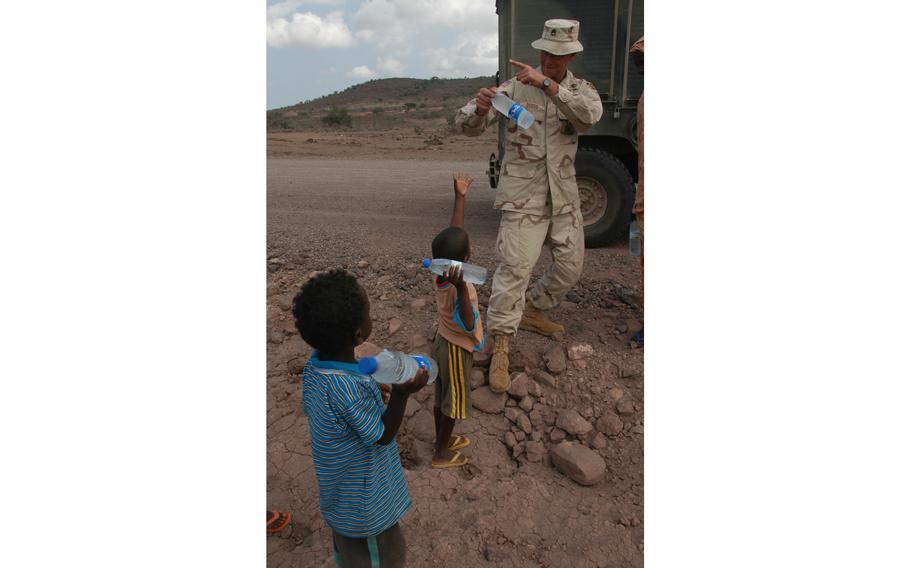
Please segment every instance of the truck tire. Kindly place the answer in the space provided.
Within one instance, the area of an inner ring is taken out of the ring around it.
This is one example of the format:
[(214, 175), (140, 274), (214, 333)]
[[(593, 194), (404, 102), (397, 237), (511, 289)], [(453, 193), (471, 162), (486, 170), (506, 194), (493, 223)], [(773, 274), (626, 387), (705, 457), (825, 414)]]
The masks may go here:
[(626, 167), (614, 156), (607, 152), (591, 148), (579, 148), (575, 159), (576, 177), (584, 222), (585, 244), (586, 248), (595, 248), (612, 244), (626, 235), (630, 220), (635, 189), (633, 179)]

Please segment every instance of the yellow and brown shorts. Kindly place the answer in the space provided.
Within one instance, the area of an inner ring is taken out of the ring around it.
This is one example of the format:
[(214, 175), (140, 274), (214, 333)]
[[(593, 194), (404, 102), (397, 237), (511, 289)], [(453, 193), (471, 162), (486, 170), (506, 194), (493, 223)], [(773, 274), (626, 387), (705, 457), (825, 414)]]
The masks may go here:
[(451, 418), (461, 420), (469, 417), (471, 408), (469, 379), (473, 365), (473, 356), (471, 352), (451, 343), (437, 333), (434, 340), (433, 349), (433, 356), (439, 367), (439, 372), (435, 384), (435, 406), (439, 408), (442, 414)]

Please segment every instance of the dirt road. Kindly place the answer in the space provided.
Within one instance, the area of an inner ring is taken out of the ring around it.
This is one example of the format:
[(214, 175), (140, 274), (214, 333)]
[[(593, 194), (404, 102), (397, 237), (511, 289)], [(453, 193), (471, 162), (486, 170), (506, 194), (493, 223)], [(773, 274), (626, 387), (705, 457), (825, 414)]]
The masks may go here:
[[(623, 246), (586, 251), (584, 276), (553, 316), (567, 326), (566, 338), (556, 341), (520, 331), (514, 342), (513, 369), (528, 376), (531, 394), (511, 396), (504, 409), (488, 413), (475, 409), (471, 418), (455, 428), (474, 442), (466, 452), (476, 468), (469, 471), (429, 469), (430, 442), (433, 432), (431, 389), (424, 389), (409, 405), (399, 443), (414, 506), (402, 520), (408, 543), (408, 566), (519, 566), (642, 567), (642, 459), (643, 409), (642, 353), (626, 340), (641, 323), (639, 268)], [(345, 155), (345, 159), (271, 157), (268, 162), (268, 505), (294, 511), (294, 527), (268, 539), (268, 567), (331, 566), (331, 536), (320, 516), (306, 421), (300, 410), (299, 372), (311, 351), (295, 333), (290, 310), (292, 296), (311, 272), (341, 265), (356, 274), (370, 295), (375, 329), (369, 341), (381, 347), (417, 351), (426, 350), (434, 332), (435, 310), (430, 276), (417, 270), (417, 259), (428, 256), (431, 238), (448, 223), (452, 204), (451, 172), (465, 169), (477, 179), (468, 196), (465, 225), (472, 237), (472, 261), (494, 270), (498, 212), (492, 209), (493, 194), (483, 173), (485, 162), (399, 159), (378, 160)], [(549, 453), (563, 437), (591, 448), (607, 464), (605, 477), (592, 486), (581, 486), (553, 467)], [(566, 351), (587, 343), (594, 353), (566, 361)], [(527, 433), (520, 427), (528, 421), (514, 420), (522, 407), (534, 423)], [(487, 285), (477, 288), (483, 314), (490, 291)], [(538, 275), (550, 260), (545, 251), (534, 273)], [(478, 375), (474, 387), (481, 387), (486, 377)]]

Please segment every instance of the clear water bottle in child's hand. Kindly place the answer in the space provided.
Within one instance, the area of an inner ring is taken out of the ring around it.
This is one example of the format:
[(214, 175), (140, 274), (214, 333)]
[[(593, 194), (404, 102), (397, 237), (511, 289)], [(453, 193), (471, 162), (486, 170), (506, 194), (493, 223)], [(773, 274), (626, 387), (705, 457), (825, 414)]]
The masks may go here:
[(520, 128), (527, 129), (533, 124), (535, 119), (532, 113), (502, 92), (499, 92), (493, 97), (492, 102), (493, 107), (498, 111), (510, 119), (515, 121)]
[(423, 368), (427, 370), (429, 376), (427, 384), (432, 383), (438, 375), (438, 365), (432, 358), (416, 355), (410, 355), (394, 351), (384, 350), (374, 357), (365, 357), (359, 360), (358, 367), (361, 373), (370, 375), (376, 382), (384, 384), (397, 384), (404, 383), (414, 378), (419, 368)]
[(444, 276), (451, 266), (456, 266), (461, 268), (462, 274), (465, 281), (480, 285), (485, 283), (487, 276), (487, 269), (479, 266), (449, 259), (433, 259), (425, 258), (422, 262), (423, 267), (440, 276)]

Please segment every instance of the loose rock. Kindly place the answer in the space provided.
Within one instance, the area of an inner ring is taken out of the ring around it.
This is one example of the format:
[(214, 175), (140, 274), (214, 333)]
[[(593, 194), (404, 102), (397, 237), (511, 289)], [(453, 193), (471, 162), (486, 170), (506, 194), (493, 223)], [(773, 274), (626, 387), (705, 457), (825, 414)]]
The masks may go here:
[(411, 349), (415, 349), (426, 346), (428, 342), (426, 337), (422, 334), (412, 334), (409, 339), (409, 344)]
[(559, 344), (555, 344), (543, 355), (544, 361), (549, 371), (553, 373), (561, 373), (565, 371), (567, 367), (566, 356), (563, 347)]
[(529, 414), (529, 419), (532, 425), (536, 428), (542, 426), (544, 422), (543, 420), (543, 416), (540, 410), (534, 408)]
[(427, 301), (423, 298), (414, 299), (410, 304), (411, 309), (415, 310), (421, 310), (427, 305)]
[(367, 261), (365, 260), (361, 260), (356, 263), (357, 268), (363, 269), (369, 267), (370, 265), (371, 264)]
[(522, 372), (513, 375), (510, 386), (507, 392), (511, 396), (516, 399), (522, 399), (528, 395), (528, 378), (526, 374)]
[(534, 440), (526, 442), (525, 447), (525, 451), (528, 461), (533, 462), (540, 462), (546, 453), (545, 447), (538, 441), (532, 441)]
[(529, 412), (533, 409), (534, 405), (534, 399), (530, 396), (525, 396), (519, 403), (519, 408), (525, 412)]
[(475, 367), (480, 367), (484, 368), (488, 367), (492, 356), (492, 338), (487, 338), (483, 348), (479, 351), (473, 353), (473, 362)]
[(606, 448), (607, 444), (607, 439), (603, 434), (598, 432), (592, 439), (590, 444), (593, 449), (602, 449)]
[(519, 417), (524, 415), (519, 409), (514, 407), (510, 407), (505, 409), (505, 417), (511, 422), (517, 424)]
[(544, 371), (539, 369), (534, 372), (534, 378), (538, 383), (542, 383), (551, 388), (556, 388), (557, 384), (556, 378)]
[(521, 350), (512, 350), (509, 355), (509, 372), (524, 370), (530, 360), (528, 354)]
[(609, 436), (615, 436), (621, 433), (623, 429), (623, 423), (621, 419), (611, 412), (606, 412), (596, 421), (596, 427), (598, 431)]
[(568, 358), (571, 360), (580, 360), (594, 355), (594, 348), (589, 344), (579, 344), (571, 346), (568, 350)]
[(599, 455), (588, 448), (576, 443), (565, 441), (552, 447), (549, 454), (555, 468), (577, 483), (587, 486), (593, 485), (603, 479), (606, 469), (605, 461)]
[(355, 357), (359, 359), (360, 358), (371, 356), (375, 356), (383, 350), (376, 345), (370, 342), (364, 342), (355, 348)]
[(566, 439), (566, 432), (558, 428), (553, 428), (550, 432), (549, 436), (551, 441), (555, 443), (559, 443)]
[(291, 310), (293, 304), (293, 300), (296, 292), (291, 292), (286, 294), (279, 296), (277, 303), (282, 310), (287, 311)]
[(517, 458), (523, 453), (525, 448), (524, 443), (518, 442), (512, 449), (512, 455), (513, 459)]
[(623, 390), (619, 388), (611, 388), (608, 394), (612, 400), (617, 401), (623, 398), (624, 394)]
[(398, 318), (391, 318), (388, 323), (388, 334), (389, 336), (393, 335), (401, 329), (402, 325), (402, 321)]
[(617, 402), (616, 407), (617, 412), (622, 415), (626, 415), (633, 414), (635, 410), (633, 402), (629, 399), (625, 398)]
[(556, 426), (564, 430), (568, 433), (577, 437), (581, 437), (592, 431), (593, 427), (590, 422), (584, 419), (578, 412), (573, 409), (565, 409), (560, 411), (556, 421)]
[(483, 386), (485, 382), (483, 370), (482, 369), (474, 368), (471, 373), (470, 380), (470, 385), (472, 390)]
[(499, 413), (503, 411), (508, 396), (504, 393), (495, 393), (487, 386), (482, 386), (472, 391), (471, 396), (472, 406), (483, 412), (491, 414)]
[(527, 434), (531, 433), (533, 429), (529, 419), (527, 415), (522, 412), (518, 417), (516, 424)]
[(506, 431), (504, 435), (504, 442), (506, 446), (510, 449), (516, 445), (518, 441), (517, 440), (514, 433), (510, 431)]

